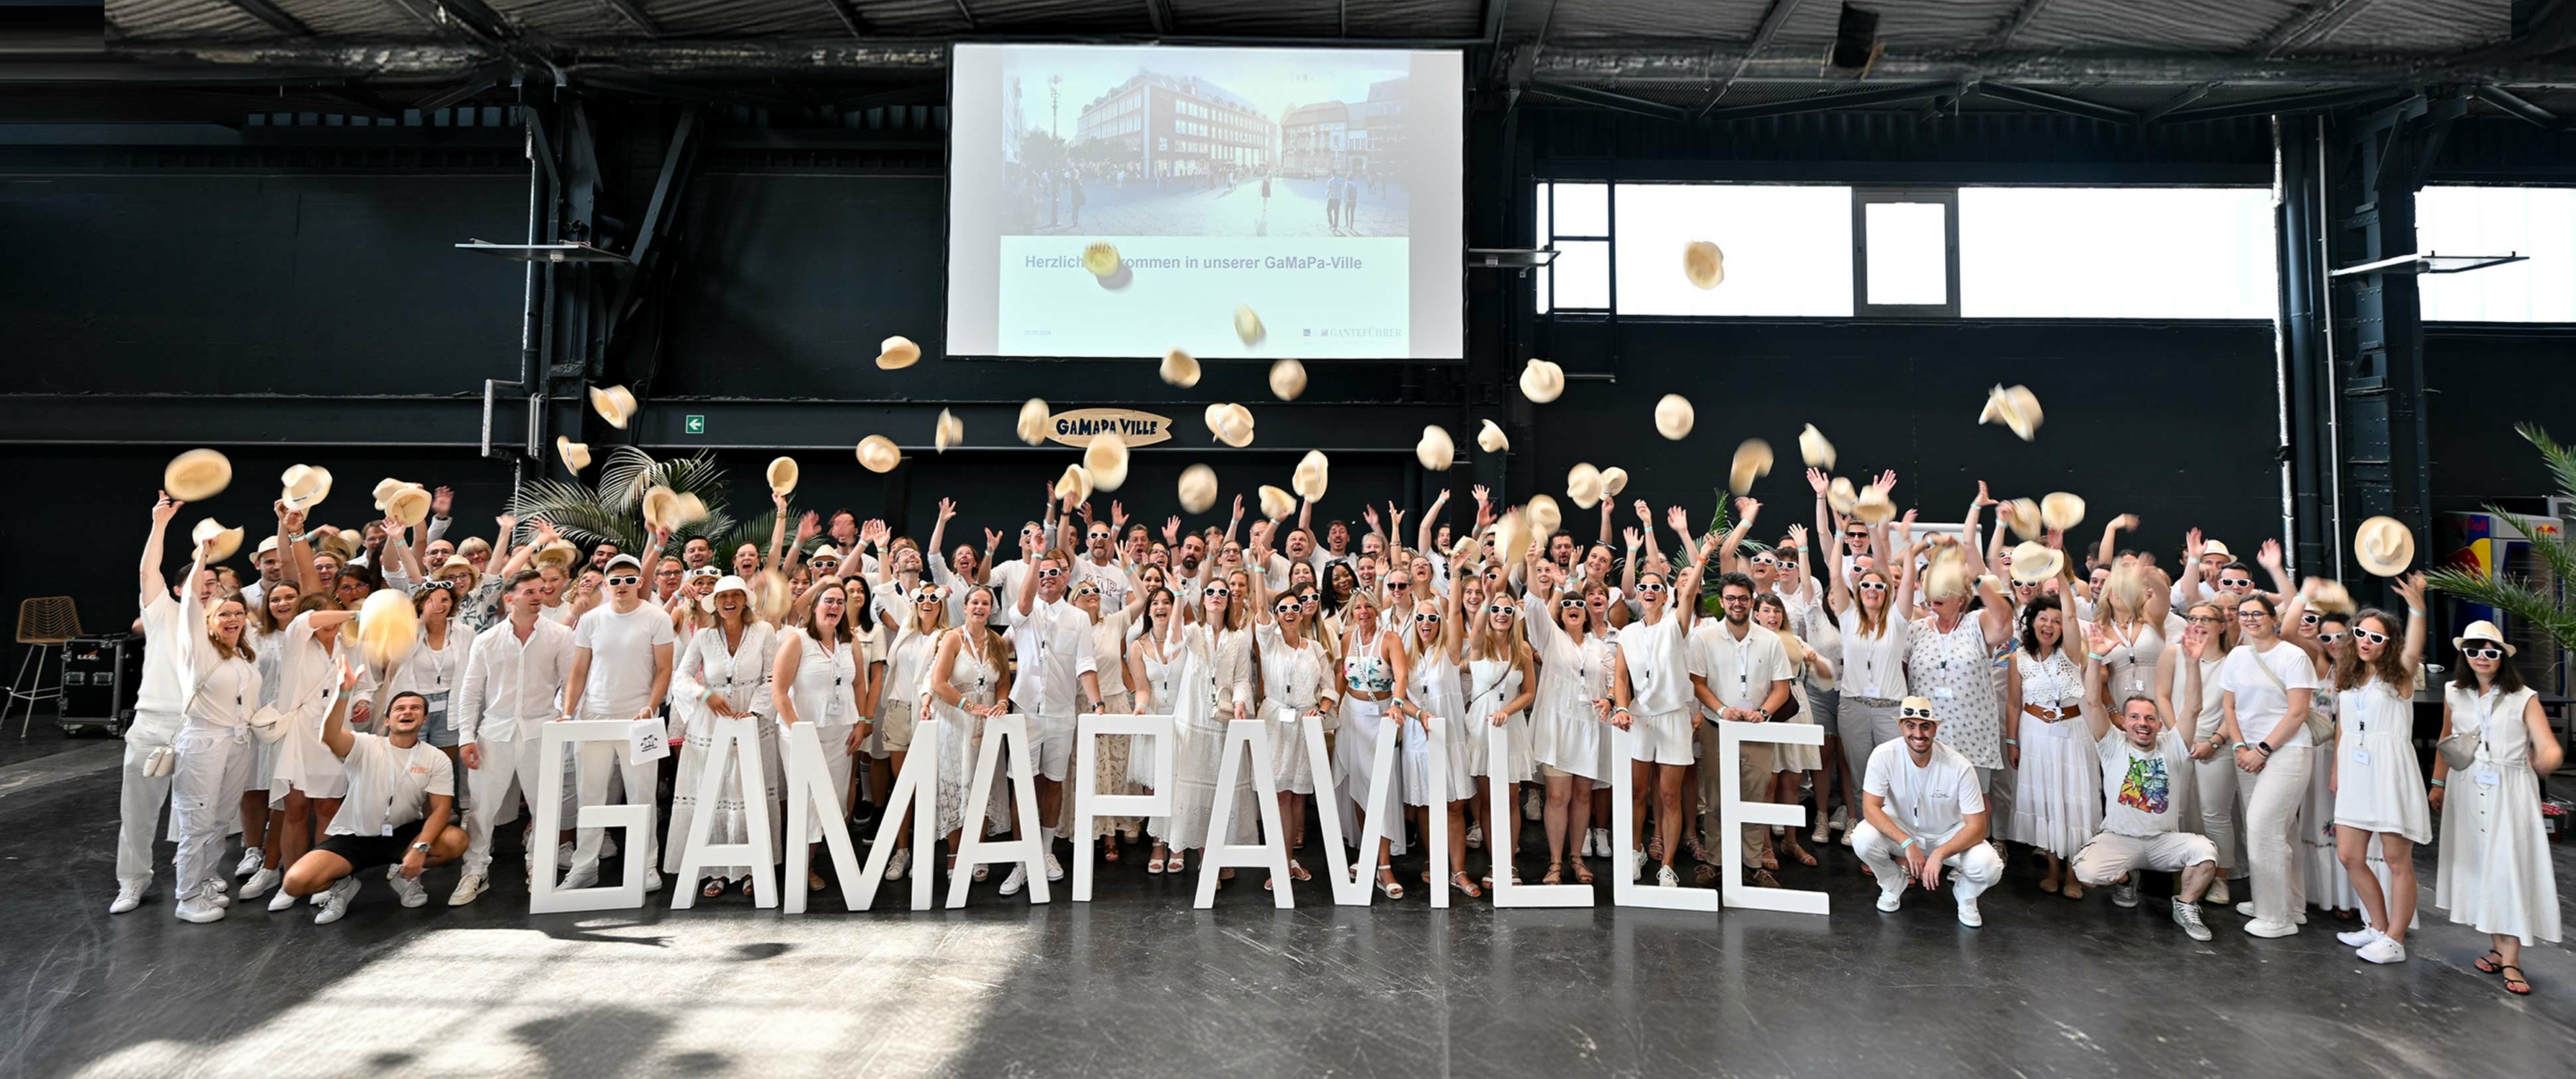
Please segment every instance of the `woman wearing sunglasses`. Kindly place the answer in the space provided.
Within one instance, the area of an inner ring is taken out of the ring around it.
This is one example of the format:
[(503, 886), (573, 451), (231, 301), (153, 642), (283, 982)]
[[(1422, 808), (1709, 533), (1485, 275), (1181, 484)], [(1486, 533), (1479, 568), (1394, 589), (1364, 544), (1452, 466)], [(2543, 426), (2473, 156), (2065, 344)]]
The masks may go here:
[[(1491, 818), (1495, 784), (1503, 785), (1505, 806), (1520, 804), (1520, 785), (1535, 779), (1537, 767), (1527, 715), (1538, 683), (1535, 660), (1522, 639), (1520, 606), (1508, 593), (1485, 583), (1478, 545), (1469, 540), (1458, 562), (1465, 572), (1457, 581), (1462, 612), (1475, 611), (1464, 637), (1467, 665), (1464, 733), (1467, 770), (1476, 780), (1476, 793), (1469, 810), (1477, 822), (1467, 834), (1467, 845), (1496, 844), (1500, 850), (1517, 854), (1522, 814), (1507, 811), (1500, 821)], [(1504, 752), (1499, 760), (1493, 752), (1492, 728), (1504, 728)], [(1491, 874), (1481, 878), (1484, 888), (1494, 886)], [(1513, 859), (1508, 855), (1499, 860), (1511, 867)]]
[[(1657, 810), (1653, 849), (1636, 858), (1632, 872), (1641, 879), (1647, 860), (1658, 860), (1657, 885), (1669, 888), (1680, 885), (1673, 861), (1687, 843), (1704, 848), (1684, 814), (1684, 786), (1695, 759), (1698, 704), (1692, 695), (1686, 638), (1688, 615), (1676, 598), (1696, 596), (1705, 559), (1712, 554), (1719, 537), (1713, 533), (1700, 542), (1676, 583), (1657, 573), (1642, 574), (1636, 585), (1641, 617), (1621, 631), (1612, 685), (1614, 706), (1606, 717), (1611, 726), (1634, 732), (1631, 751), (1633, 819), (1643, 820), (1650, 790)], [(1685, 511), (1673, 506), (1668, 520), (1687, 545), (1690, 539)]]
[(1544, 817), (1549, 865), (1541, 884), (1559, 884), (1570, 861), (1576, 883), (1591, 884), (1595, 878), (1582, 859), (1591, 846), (1592, 792), (1596, 785), (1612, 777), (1609, 740), (1604, 724), (1611, 696), (1612, 667), (1618, 662), (1618, 646), (1594, 629), (1594, 610), (1580, 592), (1559, 590), (1559, 574), (1547, 563), (1536, 564), (1530, 603), (1544, 616), (1525, 619), (1530, 647), (1540, 658), (1537, 701), (1529, 724), (1546, 792)]
[[(1104, 592), (1095, 580), (1083, 580), (1070, 590), (1073, 604), (1091, 618), (1095, 664), (1105, 712), (1130, 715), (1132, 704), (1126, 656), (1129, 628), (1145, 596), (1141, 590), (1131, 589), (1128, 606), (1104, 609)], [(1095, 790), (1102, 795), (1128, 795), (1138, 793), (1138, 787), (1130, 781), (1129, 739), (1122, 736), (1100, 739), (1095, 752)], [(1139, 841), (1144, 822), (1138, 817), (1097, 816), (1093, 822), (1093, 837), (1103, 839), (1101, 859), (1112, 864), (1120, 862), (1119, 835), (1130, 843)]]
[[(936, 651), (936, 640), (948, 625), (949, 598), (946, 587), (931, 583), (913, 589), (908, 596), (909, 610), (893, 616), (894, 620), (881, 623), (881, 632), (891, 632), (893, 641), (885, 647), (883, 672), (872, 687), (873, 701), (868, 713), (875, 718), (878, 739), (887, 752), (886, 766), (881, 772), (888, 790), (906, 766), (922, 715), (922, 685)], [(911, 859), (909, 827), (897, 820), (896, 849), (886, 874), (889, 880), (903, 880)]]
[[(1430, 827), (1448, 828), (1452, 887), (1473, 900), (1483, 893), (1465, 870), (1467, 803), (1474, 799), (1475, 784), (1466, 755), (1466, 742), (1472, 731), (1465, 709), (1459, 601), (1454, 589), (1433, 602), (1418, 602), (1394, 631), (1402, 635), (1409, 677), (1404, 715), (1406, 723), (1402, 748), (1403, 800), (1427, 837)], [(1430, 782), (1433, 755), (1438, 755), (1441, 785)], [(1440, 738), (1431, 737), (1431, 720), (1436, 716), (1442, 720)], [(1430, 883), (1431, 868), (1425, 868), (1425, 884)]]
[[(2311, 578), (2287, 597), (2280, 619), (2282, 637), (2309, 655), (2319, 683), (2312, 700), (2312, 714), (2322, 720), (2322, 729), (2332, 731), (2343, 703), (2334, 676), (2337, 663), (2353, 652), (2351, 624), (2356, 609), (2348, 596), (2321, 578)], [(2340, 859), (2333, 822), (2336, 796), (2331, 786), (2331, 733), (2321, 738), (2312, 755), (2307, 794), (2302, 810), (2293, 856), (2300, 862), (2305, 898), (2341, 921), (2359, 922), (2362, 909), (2359, 895), (2351, 888)], [(2267, 543), (2261, 555), (2268, 567), (2278, 562), (2278, 543)]]
[[(850, 809), (854, 758), (873, 727), (858, 705), (867, 698), (868, 659), (853, 622), (864, 613), (864, 603), (851, 603), (848, 590), (837, 578), (826, 578), (814, 593), (807, 620), (781, 633), (771, 676), (771, 698), (783, 733), (801, 721), (815, 724), (836, 800), (845, 813)], [(819, 889), (825, 884), (819, 872), (809, 871), (809, 887)], [(809, 825), (812, 835), (821, 835), (819, 818)], [(817, 849), (810, 864), (821, 865), (821, 852)]]
[[(1140, 586), (1143, 609), (1133, 642), (1124, 650), (1125, 678), (1131, 688), (1130, 707), (1133, 714), (1174, 714), (1177, 724), (1181, 662), (1177, 646), (1166, 644), (1177, 625), (1175, 596), (1161, 582), (1164, 576), (1157, 570), (1151, 574), (1153, 583)], [(1129, 780), (1135, 790), (1151, 792), (1155, 781), (1151, 741), (1132, 741), (1128, 752)], [(1149, 819), (1147, 829), (1156, 839), (1145, 870), (1149, 875), (1163, 875), (1170, 856), (1166, 841), (1170, 826), (1168, 816)]]
[[(1292, 854), (1302, 846), (1306, 800), (1318, 786), (1304, 744), (1302, 724), (1336, 714), (1331, 658), (1322, 643), (1314, 639), (1304, 600), (1312, 586), (1299, 586), (1287, 592), (1271, 593), (1261, 574), (1249, 571), (1245, 576), (1252, 589), (1255, 649), (1261, 694), (1260, 716), (1270, 739), (1284, 846), (1292, 853), (1289, 867), (1292, 878), (1304, 882), (1312, 877)], [(1268, 559), (1267, 530), (1257, 522), (1253, 531), (1250, 563), (1258, 567)]]
[[(707, 623), (683, 637), (683, 651), (674, 666), (669, 694), (676, 731), (683, 739), (678, 756), (663, 873), (678, 874), (696, 814), (713, 812), (710, 843), (748, 843), (747, 795), (741, 788), (738, 770), (727, 767), (712, 808), (697, 801), (701, 776), (714, 757), (716, 718), (751, 718), (763, 764), (764, 789), (753, 795), (776, 807), (782, 795), (782, 760), (770, 686), (778, 645), (777, 633), (754, 609), (747, 583), (739, 577), (720, 577), (700, 604)], [(730, 887), (751, 894), (751, 865), (709, 867), (698, 885), (702, 896), (716, 899)], [(773, 853), (783, 837), (783, 815), (774, 808), (769, 814)]]
[[(2419, 574), (2393, 583), (2410, 610), (2402, 631), (2394, 613), (2365, 609), (2353, 620), (2351, 648), (2339, 656), (2332, 675), (2342, 702), (2339, 727), (2325, 767), (2335, 796), (2332, 817), (2340, 864), (2369, 921), (2358, 929), (2338, 936), (2365, 961), (2382, 964), (2405, 961), (2404, 937), (2416, 917), (2413, 847), (2432, 839), (2427, 790), (2413, 747), (2413, 695), (2421, 673), (2424, 638), (2423, 577)], [(2375, 844), (2383, 857), (2375, 863), (2365, 856)]]
[(2452, 642), (2463, 655), (2462, 669), (2446, 688), (2441, 739), (2474, 742), (2470, 765), (2456, 771), (2436, 755), (2430, 806), (2442, 812), (2442, 837), (2437, 864), (2435, 904), (2448, 910), (2453, 921), (2490, 935), (2491, 949), (2472, 964), (2478, 971), (2500, 975), (2507, 992), (2526, 997), (2534, 990), (2518, 963), (2522, 948), (2536, 940), (2557, 943), (2561, 938), (2561, 918), (2548, 838), (2544, 828), (2538, 777), (2556, 771), (2565, 757), (2534, 691), (2527, 687), (2510, 661), (2517, 650), (2491, 622), (2477, 621)]
[(2294, 852), (2312, 764), (2308, 722), (2318, 681), (2309, 655), (2280, 637), (2277, 611), (2270, 597), (2256, 592), (2232, 600), (2241, 642), (2219, 671), (2226, 727), (2240, 774), (2239, 817), (2244, 820), (2253, 898), (2237, 906), (2249, 919), (2244, 931), (2259, 937), (2284, 937), (2296, 934), (2306, 906), (2303, 870)]
[[(997, 596), (992, 585), (972, 586), (964, 603), (965, 621), (937, 634), (932, 657), (918, 697), (943, 725), (938, 747), (937, 829), (945, 836), (948, 872), (954, 876), (985, 719), (1009, 712), (1011, 652), (1008, 640), (992, 629)], [(978, 866), (974, 876), (981, 881), (987, 870)]]
[[(1192, 623), (1156, 618), (1156, 629), (1168, 628), (1154, 649), (1175, 668), (1172, 706), (1179, 741), (1171, 816), (1159, 819), (1158, 839), (1168, 855), (1167, 873), (1186, 873), (1186, 853), (1217, 841), (1231, 846), (1254, 842), (1258, 810), (1248, 769), (1239, 770), (1233, 789), (1221, 795), (1229, 800), (1228, 834), (1221, 838), (1208, 834), (1213, 810), (1220, 796), (1217, 785), (1230, 722), (1252, 722), (1257, 714), (1253, 638), (1246, 601), (1251, 575), (1238, 569), (1212, 578), (1200, 593), (1202, 621)], [(1219, 879), (1231, 880), (1233, 870), (1225, 869)]]
[[(1823, 470), (1810, 468), (1807, 476), (1816, 496), (1815, 509), (1817, 534), (1843, 534), (1851, 553), (1825, 559), (1825, 608), (1836, 623), (1839, 642), (1835, 722), (1828, 734), (1838, 743), (1844, 806), (1837, 819), (1846, 825), (1844, 844), (1852, 843), (1848, 825), (1859, 820), (1860, 782), (1876, 746), (1899, 737), (1897, 708), (1908, 692), (1905, 667), (1913, 625), (1901, 612), (1896, 597), (1912, 593), (1914, 560), (1904, 559), (1902, 579), (1866, 555), (1871, 538), (1860, 520), (1835, 516), (1827, 500), (1829, 480)], [(1909, 530), (1913, 519), (1910, 510), (1903, 521)]]
[[(1378, 736), (1384, 722), (1400, 722), (1406, 707), (1404, 690), (1409, 684), (1408, 652), (1398, 634), (1383, 628), (1377, 595), (1365, 591), (1355, 594), (1349, 607), (1349, 624), (1338, 659), (1340, 735), (1333, 746), (1335, 805), (1345, 836), (1357, 837), (1375, 806), (1365, 802), (1371, 793)], [(1389, 825), (1375, 850), (1361, 852), (1376, 859), (1379, 890), (1389, 899), (1402, 899), (1404, 890), (1391, 868), (1391, 855), (1404, 853), (1403, 828), (1400, 817)], [(1393, 809), (1400, 802), (1401, 756), (1393, 773), (1398, 788), (1384, 808)]]
[(2223, 604), (2212, 600), (2190, 604), (2182, 633), (2167, 649), (2158, 666), (2157, 701), (2160, 713), (2189, 740), (2199, 814), (2197, 831), (2213, 841), (2220, 871), (2204, 898), (2221, 906), (2232, 902), (2228, 879), (2244, 879), (2246, 862), (2239, 806), (2239, 774), (2229, 748), (2231, 739), (2225, 727), (2224, 686), (2217, 673), (2236, 643), (2234, 623)]

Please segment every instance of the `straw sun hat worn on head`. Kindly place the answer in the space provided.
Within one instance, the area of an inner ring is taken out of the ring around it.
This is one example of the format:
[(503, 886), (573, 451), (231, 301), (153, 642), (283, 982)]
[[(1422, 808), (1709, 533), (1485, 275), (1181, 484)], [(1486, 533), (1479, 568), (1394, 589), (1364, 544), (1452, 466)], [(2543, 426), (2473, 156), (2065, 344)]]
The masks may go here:
[(228, 486), (232, 476), (232, 466), (225, 454), (212, 449), (201, 448), (186, 451), (176, 456), (165, 468), (163, 489), (171, 498), (181, 501), (198, 501), (217, 495)]
[(2518, 648), (2506, 640), (2500, 629), (2490, 621), (2478, 620), (2466, 627), (2459, 636), (2453, 639), (2454, 648), (2465, 649), (2471, 641), (2480, 641), (2502, 646), (2508, 659), (2518, 654)]

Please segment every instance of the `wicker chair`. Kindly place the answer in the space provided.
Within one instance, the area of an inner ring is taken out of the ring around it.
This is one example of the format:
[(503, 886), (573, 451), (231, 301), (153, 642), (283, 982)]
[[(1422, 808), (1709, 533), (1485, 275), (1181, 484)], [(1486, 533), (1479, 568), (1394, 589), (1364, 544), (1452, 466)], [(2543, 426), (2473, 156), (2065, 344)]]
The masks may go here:
[[(6, 715), (24, 699), (27, 711), (21, 722), (21, 740), (27, 736), (38, 701), (49, 699), (59, 702), (62, 696), (59, 671), (60, 651), (66, 642), (81, 635), (75, 603), (69, 596), (27, 598), (20, 606), (15, 639), (22, 647), (22, 666), (7, 690), (6, 706), (0, 706), (0, 727), (5, 727)], [(57, 672), (57, 682), (52, 688), (42, 685), (42, 676), (49, 668)], [(53, 663), (46, 660), (47, 649), (55, 650)]]

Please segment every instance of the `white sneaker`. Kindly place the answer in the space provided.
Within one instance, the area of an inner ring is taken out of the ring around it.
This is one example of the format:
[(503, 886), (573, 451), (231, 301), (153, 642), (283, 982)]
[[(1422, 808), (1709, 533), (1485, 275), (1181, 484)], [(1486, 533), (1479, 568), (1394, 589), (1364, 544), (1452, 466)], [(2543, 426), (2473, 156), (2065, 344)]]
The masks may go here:
[(885, 878), (890, 881), (899, 881), (904, 880), (909, 861), (909, 848), (897, 848), (891, 856)]
[[(2250, 900), (2237, 903), (2234, 908), (2239, 915), (2251, 918), (2256, 917), (2255, 910), (2255, 904)], [(2305, 910), (2300, 910), (2294, 917), (2294, 925), (2305, 925), (2308, 919)]]
[(658, 870), (648, 868), (643, 878), (644, 891), (649, 894), (659, 892), (664, 886), (664, 881)]
[(183, 921), (202, 924), (222, 920), (226, 915), (226, 909), (211, 902), (203, 895), (178, 902), (175, 912), (177, 918)]
[(229, 890), (228, 884), (219, 877), (212, 877), (205, 882), (204, 889), (218, 895), (226, 894)]
[(1051, 882), (1063, 880), (1065, 871), (1056, 857), (1051, 841), (1044, 850), (1044, 861), (1047, 879)]
[(2206, 942), (2212, 939), (2212, 934), (2203, 921), (2198, 904), (2177, 899), (2172, 902), (2172, 920), (2188, 935), (2196, 941)]
[(269, 912), (280, 912), (288, 909), (296, 903), (299, 898), (284, 891), (281, 886), (266, 907)]
[(1543, 818), (1543, 799), (1539, 791), (1533, 789), (1524, 797), (1522, 811), (1525, 820), (1538, 821)]
[(487, 877), (481, 873), (468, 872), (462, 876), (457, 886), (448, 899), (448, 906), (468, 906), (488, 888)]
[(1016, 895), (1026, 886), (1028, 874), (1024, 863), (1015, 863), (1012, 870), (1001, 885), (1000, 894), (1005, 896)]
[(2337, 940), (2348, 947), (2362, 948), (2381, 938), (2382, 934), (2373, 927), (2366, 925), (2359, 929), (2336, 934)]
[(2292, 923), (2261, 920), (2247, 922), (2243, 929), (2247, 934), (2264, 938), (2280, 938), (2294, 935), (2299, 931), (2297, 925)]
[(253, 899), (278, 886), (282, 879), (282, 875), (278, 870), (262, 867), (241, 885), (238, 894), (241, 899)]
[(1632, 871), (1632, 880), (1642, 882), (1644, 878), (1645, 868), (1648, 862), (1642, 851), (1631, 851)]
[(1849, 806), (1838, 806), (1834, 812), (1827, 826), (1833, 831), (1840, 832), (1847, 830), (1849, 823)]
[(400, 905), (406, 908), (418, 908), (428, 904), (430, 896), (419, 880), (402, 877), (398, 867), (394, 867), (388, 874), (386, 879), (399, 898)]
[(201, 888), (200, 898), (216, 907), (227, 909), (232, 905), (233, 899), (220, 888), (215, 887), (215, 882), (209, 881), (205, 887)]
[(568, 871), (557, 886), (558, 890), (572, 890), (593, 887), (597, 884), (598, 874), (596, 865), (584, 867), (576, 867)]
[(1672, 866), (1666, 865), (1658, 868), (1656, 886), (1667, 888), (1679, 887), (1679, 876)]
[(145, 893), (146, 886), (139, 884), (120, 885), (118, 893), (108, 908), (110, 914), (120, 914), (132, 911), (138, 907)]
[(1614, 850), (1609, 831), (1601, 828), (1590, 829), (1593, 837), (1598, 857), (1607, 858), (1611, 856)]
[(2204, 901), (2224, 906), (2230, 904), (2231, 896), (2226, 877), (2221, 876), (2214, 881), (2204, 897)]
[(2369, 944), (2360, 948), (2357, 954), (2361, 959), (2376, 964), (2387, 964), (2403, 962), (2407, 959), (2407, 953), (2404, 945), (2393, 938), (2382, 934)]
[(317, 898), (323, 899), (322, 908), (315, 916), (314, 923), (320, 925), (335, 922), (344, 916), (360, 886), (357, 878), (353, 876), (344, 877), (322, 892), (316, 893)]
[(561, 869), (568, 869), (573, 865), (575, 846), (572, 842), (562, 842), (557, 845), (556, 868)]
[(1468, 849), (1480, 849), (1483, 845), (1483, 831), (1481, 826), (1471, 824), (1465, 832), (1464, 842)]
[(1957, 918), (1961, 925), (1977, 929), (1982, 926), (1982, 916), (1976, 901), (1972, 899), (1963, 899), (1957, 903)]
[(1882, 912), (1895, 912), (1900, 909), (1902, 893), (1882, 889), (1876, 903), (1876, 908)]
[(252, 876), (264, 867), (264, 852), (259, 846), (250, 846), (245, 849), (243, 857), (237, 865), (233, 875), (238, 878)]

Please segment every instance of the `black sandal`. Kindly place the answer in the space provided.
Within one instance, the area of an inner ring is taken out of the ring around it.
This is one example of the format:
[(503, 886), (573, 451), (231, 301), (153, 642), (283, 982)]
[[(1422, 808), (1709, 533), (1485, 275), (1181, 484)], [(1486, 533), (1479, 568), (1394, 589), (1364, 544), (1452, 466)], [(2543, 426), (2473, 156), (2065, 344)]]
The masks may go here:
[(2473, 961), (2473, 967), (2481, 972), (2493, 974), (2500, 973), (2503, 958), (2498, 950), (2491, 948), (2481, 957)]
[(2522, 974), (2519, 965), (2507, 964), (2500, 967), (2498, 973), (2502, 975), (2507, 992), (2520, 996), (2530, 996), (2534, 990), (2531, 984)]

